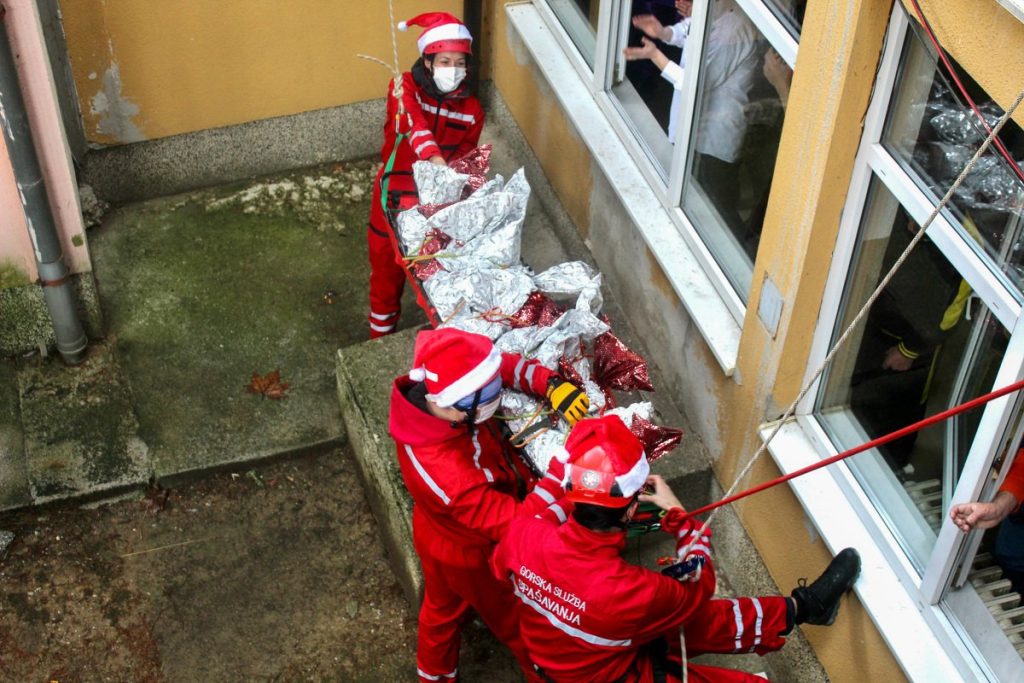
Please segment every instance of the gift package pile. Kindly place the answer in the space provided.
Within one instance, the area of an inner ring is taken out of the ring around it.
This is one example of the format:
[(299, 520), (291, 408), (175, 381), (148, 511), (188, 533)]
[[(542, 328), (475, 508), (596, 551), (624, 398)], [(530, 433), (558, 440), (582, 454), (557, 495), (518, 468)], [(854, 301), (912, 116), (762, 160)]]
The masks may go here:
[[(488, 179), (490, 146), (482, 146), (446, 167), (418, 161), (413, 169), (421, 204), (398, 214), (393, 220), (404, 257), (436, 311), (442, 325), (486, 335), (502, 350), (535, 359), (585, 390), (591, 402), (591, 414), (617, 413), (643, 442), (649, 458), (656, 459), (680, 443), (682, 431), (653, 424), (653, 407), (648, 401), (618, 406), (612, 392), (652, 391), (646, 360), (625, 346), (611, 331), (608, 319), (602, 315), (601, 275), (583, 262), (562, 263), (537, 274), (521, 262), (520, 245), (530, 188), (522, 168), (506, 181), (500, 174)], [(503, 393), (500, 413), (537, 474), (546, 470), (550, 456), (564, 444), (569, 428), (541, 400), (507, 388)]]

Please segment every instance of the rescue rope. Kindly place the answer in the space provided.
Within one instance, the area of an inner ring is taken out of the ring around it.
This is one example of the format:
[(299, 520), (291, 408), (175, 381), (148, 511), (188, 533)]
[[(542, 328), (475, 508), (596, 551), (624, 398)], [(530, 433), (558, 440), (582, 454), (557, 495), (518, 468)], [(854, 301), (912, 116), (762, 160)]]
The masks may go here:
[(690, 518), (704, 513), (824, 467), (857, 454), (888, 443), (985, 404), (991, 401), (1024, 388), (1024, 379), (973, 399), (894, 431), (783, 476), (778, 477), (692, 511), (686, 512), (685, 517)]
[[(747, 462), (724, 495), (723, 500), (730, 498), (789, 418), (794, 414), (797, 407), (815, 384), (850, 337), (857, 326), (909, 256), (914, 247), (924, 238), (927, 230), (972, 170), (979, 159), (989, 147), (1001, 129), (1024, 99), (1024, 90), (1022, 90), (1012, 105), (1002, 116), (926, 220), (888, 272), (882, 279), (810, 378), (806, 382), (797, 396), (778, 420), (768, 436)], [(708, 507), (712, 514), (702, 524), (702, 531), (709, 528), (720, 506), (725, 503), (721, 503), (713, 508)], [(685, 557), (693, 545), (692, 541), (680, 552), (680, 557)]]

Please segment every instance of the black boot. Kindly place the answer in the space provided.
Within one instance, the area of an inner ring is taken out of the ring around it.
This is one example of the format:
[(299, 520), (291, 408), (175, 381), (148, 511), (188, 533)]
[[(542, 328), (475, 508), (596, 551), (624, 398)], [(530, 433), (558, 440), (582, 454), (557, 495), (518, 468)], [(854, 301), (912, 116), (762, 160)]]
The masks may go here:
[(860, 571), (861, 561), (858, 552), (853, 548), (845, 548), (835, 556), (824, 572), (811, 585), (806, 585), (806, 579), (800, 579), (798, 587), (793, 590), (791, 594), (796, 603), (796, 623), (806, 623), (816, 625), (831, 625), (834, 621), (838, 611), (842, 595), (851, 589)]

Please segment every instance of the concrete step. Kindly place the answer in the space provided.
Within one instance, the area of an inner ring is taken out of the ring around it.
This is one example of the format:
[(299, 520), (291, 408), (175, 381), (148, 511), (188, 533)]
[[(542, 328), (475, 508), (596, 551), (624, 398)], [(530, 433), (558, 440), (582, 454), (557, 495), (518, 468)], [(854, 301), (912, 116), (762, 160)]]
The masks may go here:
[(89, 495), (109, 495), (145, 484), (152, 475), (148, 446), (138, 437), (139, 425), (135, 415), (131, 387), (110, 344), (98, 343), (91, 346), (86, 361), (74, 368), (65, 367), (56, 357), (37, 359), (23, 365), (16, 373), (16, 380), (20, 419), (23, 438), (22, 461), (24, 468), (14, 465), (22, 482), (4, 502), (10, 507)]
[[(411, 604), (418, 605), (422, 594), (422, 576), (412, 542), (412, 502), (404, 486), (396, 457), (394, 445), (387, 431), (388, 398), (392, 380), (409, 369), (416, 330), (412, 329), (380, 339), (341, 348), (336, 356), (336, 375), (342, 415), (370, 504), (384, 538), (392, 567)], [(721, 595), (775, 595), (780, 594), (734, 511), (728, 507), (717, 514), (714, 531), (715, 559)], [(723, 497), (699, 440), (684, 436), (683, 446), (653, 464), (652, 471), (664, 475), (686, 507), (692, 509)], [(792, 634), (786, 648), (766, 659), (752, 655), (725, 655), (699, 658), (702, 663), (759, 672), (767, 669), (772, 680), (828, 681), (806, 640), (798, 629)], [(658, 557), (673, 554), (673, 541), (667, 534), (653, 533), (630, 540), (624, 555), (629, 561), (654, 568)], [(813, 579), (822, 568), (809, 568), (808, 575)]]

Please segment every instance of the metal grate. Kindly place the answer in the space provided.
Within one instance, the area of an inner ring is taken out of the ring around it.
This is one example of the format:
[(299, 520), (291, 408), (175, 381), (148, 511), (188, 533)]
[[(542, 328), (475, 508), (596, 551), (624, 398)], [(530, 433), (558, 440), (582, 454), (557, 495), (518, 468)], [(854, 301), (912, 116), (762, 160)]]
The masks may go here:
[[(1024, 606), (1021, 595), (1011, 590), (1010, 581), (1004, 578), (1001, 570), (989, 553), (978, 553), (975, 557), (968, 579), (992, 616), (1019, 655), (1024, 659)], [(904, 488), (931, 528), (938, 533), (942, 520), (942, 486), (940, 480), (934, 479), (921, 482), (904, 482)]]

